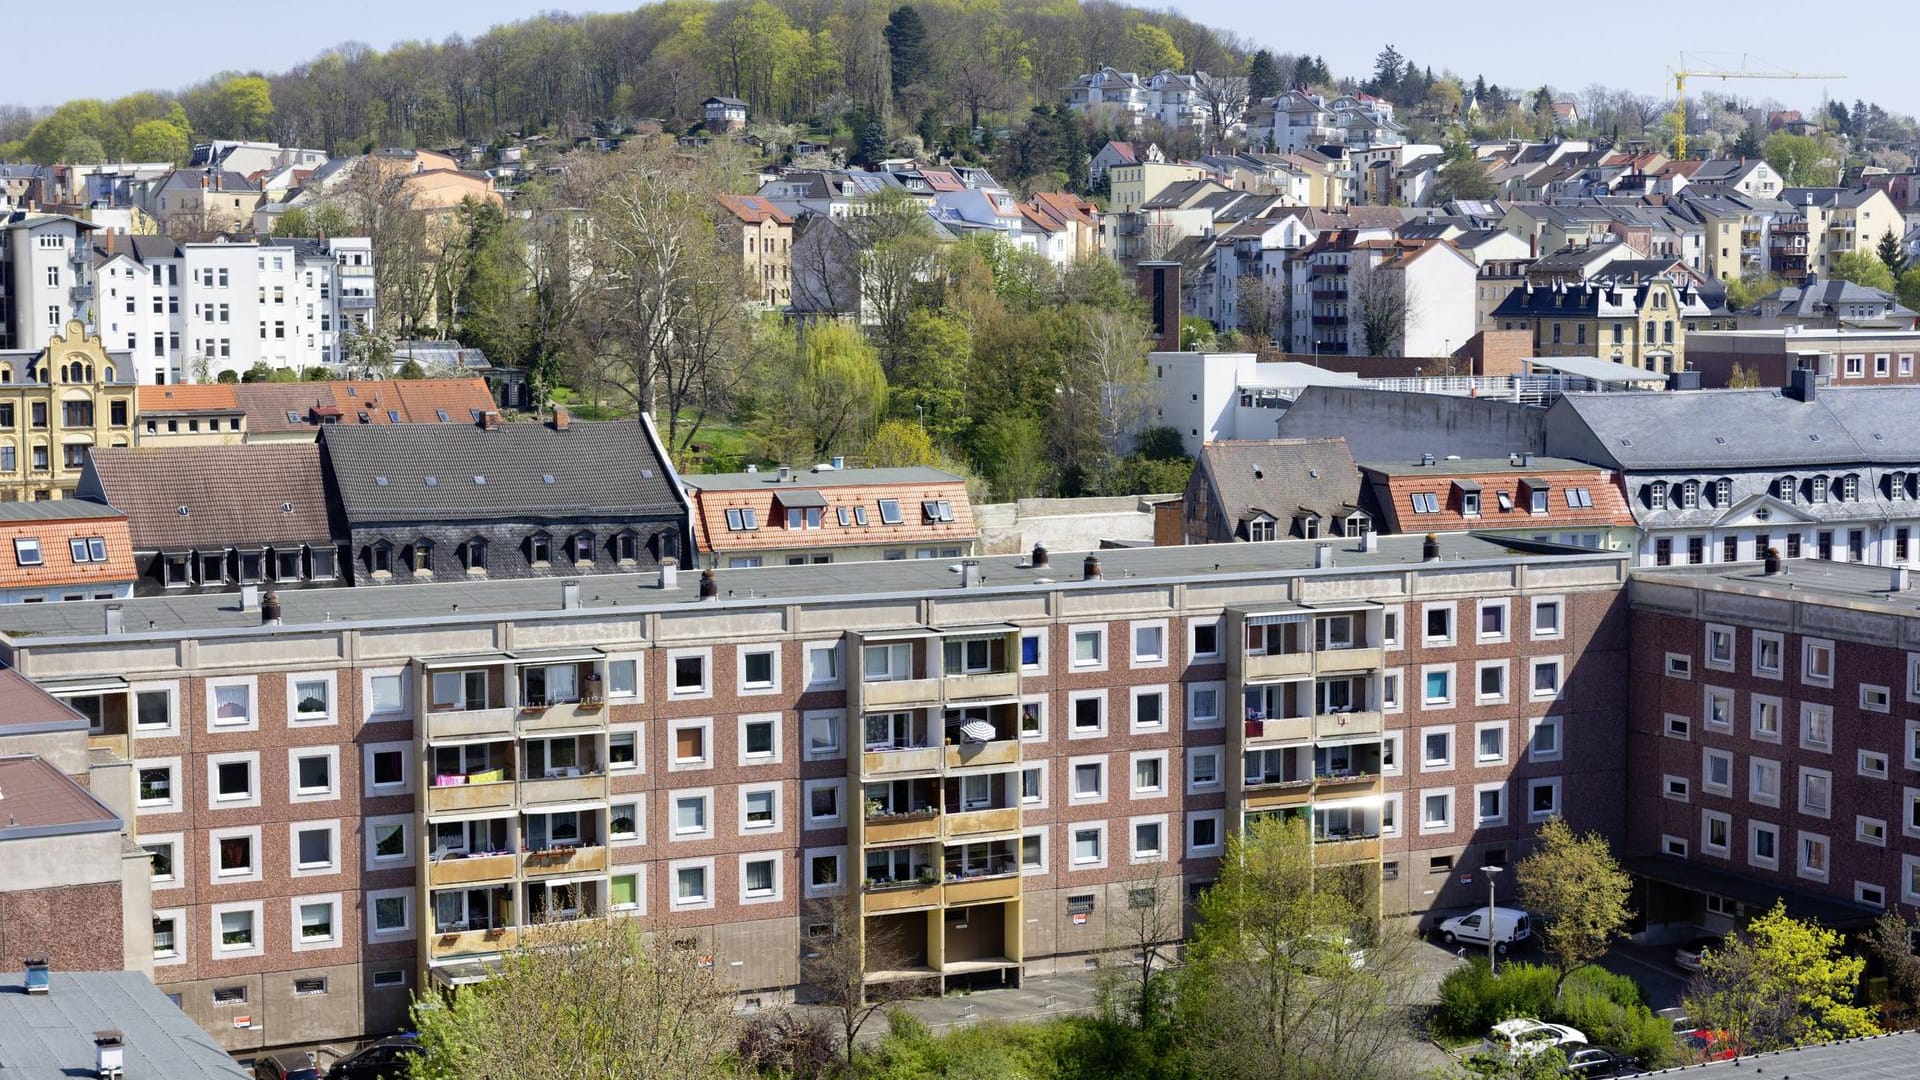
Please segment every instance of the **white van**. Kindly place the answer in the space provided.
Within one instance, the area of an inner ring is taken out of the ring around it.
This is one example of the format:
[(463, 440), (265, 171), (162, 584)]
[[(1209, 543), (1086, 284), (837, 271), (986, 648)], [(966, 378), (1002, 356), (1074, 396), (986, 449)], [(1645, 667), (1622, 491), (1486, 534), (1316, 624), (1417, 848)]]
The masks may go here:
[[(1492, 920), (1492, 937), (1497, 953), (1506, 954), (1510, 947), (1529, 938), (1531, 934), (1530, 919), (1526, 910), (1494, 906), (1491, 910)], [(1479, 908), (1470, 913), (1442, 920), (1438, 928), (1445, 942), (1450, 945), (1465, 942), (1485, 945), (1489, 939), (1487, 927), (1489, 908)]]

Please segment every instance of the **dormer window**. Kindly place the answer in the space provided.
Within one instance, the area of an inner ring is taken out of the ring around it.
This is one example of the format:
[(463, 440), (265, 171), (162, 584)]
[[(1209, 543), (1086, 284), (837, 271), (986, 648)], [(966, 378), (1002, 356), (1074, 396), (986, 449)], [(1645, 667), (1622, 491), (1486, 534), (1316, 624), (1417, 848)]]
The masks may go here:
[(470, 572), (484, 572), (487, 568), (487, 543), (483, 538), (475, 537), (463, 543), (460, 550), (461, 557), (464, 567)]
[(1304, 513), (1296, 516), (1296, 522), (1301, 538), (1314, 539), (1319, 538), (1321, 518), (1318, 514)]
[(1689, 480), (1682, 483), (1680, 490), (1680, 508), (1685, 509), (1696, 509), (1699, 504), (1699, 483), (1693, 480)]
[(820, 529), (822, 522), (822, 507), (789, 507), (786, 512), (786, 528), (791, 529)]
[(431, 573), (433, 565), (432, 560), (434, 546), (432, 541), (423, 538), (415, 540), (411, 546), (409, 559), (411, 570), (417, 574)]
[(393, 548), (391, 543), (382, 538), (368, 547), (367, 564), (370, 572), (377, 575), (390, 574), (392, 570), (392, 556)]
[(1276, 537), (1275, 522), (1273, 518), (1263, 515), (1258, 515), (1247, 520), (1247, 537), (1250, 542), (1273, 541)]
[(571, 558), (575, 563), (590, 563), (594, 561), (594, 538), (592, 532), (580, 532), (571, 537), (568, 542), (568, 551)]
[(1648, 505), (1653, 509), (1665, 509), (1667, 505), (1667, 484), (1663, 481), (1655, 481), (1648, 485), (1647, 496)]
[(1840, 478), (1840, 489), (1839, 496), (1841, 500), (1849, 502), (1857, 501), (1859, 496), (1859, 482), (1856, 474), (1847, 474)]
[(1811, 502), (1818, 503), (1826, 501), (1828, 496), (1828, 479), (1824, 476), (1814, 476), (1809, 483), (1809, 497)]
[(1731, 478), (1721, 478), (1713, 481), (1712, 494), (1712, 499), (1715, 506), (1723, 509), (1731, 505)]
[(1371, 516), (1361, 511), (1356, 511), (1345, 518), (1343, 523), (1344, 535), (1350, 537), (1365, 537), (1371, 530)]
[(552, 542), (550, 535), (544, 532), (534, 533), (529, 542), (529, 561), (535, 566), (550, 564), (551, 560)]
[(637, 533), (631, 530), (623, 530), (614, 537), (613, 544), (616, 560), (622, 564), (638, 562), (639, 539)]
[(1906, 496), (1906, 474), (1902, 471), (1895, 470), (1888, 474), (1887, 489), (1889, 497), (1894, 500), (1904, 500)]
[(1790, 504), (1797, 501), (1798, 485), (1797, 479), (1791, 475), (1779, 477), (1775, 484), (1775, 495), (1782, 501)]

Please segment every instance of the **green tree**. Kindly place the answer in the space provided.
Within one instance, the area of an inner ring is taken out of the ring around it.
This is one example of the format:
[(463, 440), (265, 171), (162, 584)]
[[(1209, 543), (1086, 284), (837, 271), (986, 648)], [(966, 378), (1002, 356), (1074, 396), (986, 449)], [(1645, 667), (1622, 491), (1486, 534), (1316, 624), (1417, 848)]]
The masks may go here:
[(1783, 281), (1769, 273), (1746, 276), (1726, 283), (1728, 309), (1737, 313), (1753, 307), (1759, 300), (1780, 290), (1784, 285)]
[(215, 94), (215, 119), (219, 127), (215, 133), (226, 137), (244, 139), (265, 133), (274, 112), (271, 87), (266, 79), (258, 76), (237, 76), (218, 83)]
[(1498, 189), (1485, 164), (1470, 152), (1448, 162), (1438, 170), (1435, 183), (1435, 201), (1448, 202), (1458, 200), (1482, 200), (1494, 198), (1498, 193)]
[(1865, 959), (1842, 954), (1843, 934), (1789, 916), (1779, 900), (1771, 910), (1701, 955), (1701, 972), (1685, 1003), (1694, 1020), (1712, 1029), (1726, 1031), (1732, 1043), (1751, 1053), (1876, 1033), (1878, 1029), (1867, 1008), (1854, 1004)]
[(1819, 186), (1832, 184), (1837, 179), (1834, 167), (1827, 163), (1829, 156), (1827, 148), (1817, 138), (1781, 131), (1769, 136), (1763, 144), (1763, 153), (1768, 164), (1781, 174), (1788, 186)]
[(1272, 53), (1265, 49), (1259, 49), (1249, 60), (1247, 73), (1249, 99), (1255, 103), (1278, 95), (1285, 89), (1281, 75)]
[(900, 357), (890, 378), (889, 411), (902, 421), (911, 420), (943, 442), (950, 442), (968, 427), (972, 418), (965, 383), (967, 364), (972, 352), (972, 335), (964, 319), (938, 311), (917, 308), (908, 315)]
[[(1889, 999), (1882, 1007), (1887, 1014), (1909, 1014), (1920, 1005), (1920, 956), (1914, 953), (1914, 942), (1920, 939), (1920, 920), (1911, 920), (1898, 911), (1887, 911), (1882, 914), (1871, 930), (1861, 936), (1867, 951), (1878, 961), (1885, 975)], [(1887, 1026), (1905, 1026), (1900, 1023)]]
[(321, 202), (308, 207), (295, 207), (275, 216), (270, 234), (275, 237), (306, 237), (350, 235), (351, 223), (345, 211), (334, 202)]
[(1890, 228), (1883, 233), (1878, 243), (1877, 250), (1878, 257), (1896, 279), (1907, 269), (1909, 261), (1898, 235)]
[(1332, 85), (1334, 80), (1323, 56), (1301, 57), (1296, 64), (1293, 82), (1297, 85), (1312, 88), (1322, 88)]
[(910, 5), (901, 5), (890, 14), (883, 35), (888, 48), (892, 91), (897, 97), (907, 87), (924, 83), (931, 73), (932, 57), (925, 25), (918, 12)]
[(127, 157), (135, 161), (148, 162), (162, 161), (177, 164), (184, 162), (190, 149), (188, 134), (165, 120), (145, 120), (133, 127), (129, 135)]
[(461, 240), (457, 257), (448, 261), (458, 269), (453, 291), (455, 318), (454, 335), (461, 343), (480, 349), (493, 363), (518, 366), (527, 349), (528, 323), (527, 298), (519, 253), (525, 247), (513, 225), (497, 205), (468, 198), (462, 202), (455, 215)]
[(619, 920), (542, 927), (539, 947), (508, 951), (488, 980), (459, 988), (448, 998), (433, 993), (417, 999), (413, 1016), (423, 1049), (410, 1068), (415, 1080), (656, 1080), (708, 1080), (733, 1075), (727, 1059), (735, 1047), (738, 1028), (731, 996), (697, 946), (662, 927), (649, 935), (632, 922)]
[(1142, 22), (1133, 26), (1128, 33), (1128, 41), (1135, 63), (1142, 72), (1150, 73), (1164, 70), (1181, 71), (1186, 67), (1186, 61), (1184, 55), (1167, 31), (1151, 23)]
[(427, 378), (427, 372), (417, 359), (410, 357), (399, 366), (395, 374), (396, 378), (406, 380), (415, 380)]
[(1905, 271), (1899, 279), (1896, 292), (1901, 304), (1911, 310), (1920, 311), (1920, 265)]
[(1844, 252), (1834, 259), (1828, 276), (1834, 279), (1848, 281), (1865, 287), (1879, 289), (1891, 293), (1896, 290), (1897, 284), (1894, 274), (1880, 257), (1865, 250), (1853, 250)]
[(1373, 74), (1368, 83), (1369, 91), (1382, 96), (1391, 96), (1395, 94), (1407, 70), (1408, 65), (1404, 58), (1392, 44), (1384, 46), (1376, 56)]
[(1614, 939), (1623, 935), (1632, 914), (1628, 906), (1632, 881), (1615, 859), (1605, 838), (1595, 831), (1579, 835), (1562, 819), (1555, 817), (1539, 828), (1535, 851), (1518, 864), (1516, 877), (1524, 907), (1543, 916), (1542, 938), (1558, 972), (1557, 990), (1572, 972), (1604, 956)]
[(886, 468), (936, 465), (942, 458), (928, 432), (915, 422), (891, 418), (881, 423), (867, 441), (859, 457), (863, 466), (873, 468)]

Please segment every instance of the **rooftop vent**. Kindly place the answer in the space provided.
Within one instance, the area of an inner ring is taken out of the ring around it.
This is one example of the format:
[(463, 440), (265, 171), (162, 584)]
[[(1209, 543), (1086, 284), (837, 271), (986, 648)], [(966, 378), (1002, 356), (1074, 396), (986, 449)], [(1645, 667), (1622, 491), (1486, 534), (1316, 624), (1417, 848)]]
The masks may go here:
[(1037, 542), (1031, 552), (1030, 566), (1037, 569), (1046, 568), (1050, 565), (1048, 549), (1042, 544)]
[(581, 607), (580, 584), (578, 580), (569, 579), (562, 582), (562, 609), (567, 610), (573, 610)]
[(1426, 535), (1423, 543), (1422, 556), (1424, 562), (1437, 562), (1440, 558), (1440, 543), (1437, 534), (1431, 532)]
[(24, 958), (22, 962), (24, 966), (24, 989), (27, 994), (47, 994), (50, 990), (50, 962), (46, 956), (37, 955)]
[(1423, 453), (1419, 463), (1421, 466), (1430, 467), (1435, 464), (1435, 456), (1431, 453)]
[(1083, 561), (1083, 580), (1095, 581), (1101, 579), (1102, 575), (1101, 562), (1096, 555), (1088, 554)]
[(282, 608), (276, 591), (268, 590), (263, 596), (260, 608), (262, 625), (280, 625), (282, 621)]
[(94, 1032), (93, 1040), (96, 1051), (96, 1076), (102, 1080), (116, 1080), (124, 1075), (124, 1042), (121, 1032), (114, 1030), (103, 1030)]
[(715, 571), (711, 568), (702, 570), (699, 585), (699, 600), (704, 601), (717, 601), (718, 589)]
[(677, 587), (678, 560), (668, 557), (661, 560), (659, 568), (660, 572), (659, 587), (663, 590), (671, 590)]

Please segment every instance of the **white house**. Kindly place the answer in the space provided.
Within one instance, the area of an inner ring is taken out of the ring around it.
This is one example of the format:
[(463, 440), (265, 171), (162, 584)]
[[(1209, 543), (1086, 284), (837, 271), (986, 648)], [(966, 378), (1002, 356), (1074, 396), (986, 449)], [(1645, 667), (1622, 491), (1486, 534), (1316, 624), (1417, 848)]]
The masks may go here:
[(66, 215), (17, 211), (0, 213), (0, 350), (39, 350), (61, 332), (70, 318), (85, 318), (93, 298), (87, 245), (97, 226)]
[(1261, 363), (1253, 353), (1150, 352), (1149, 356), (1157, 399), (1154, 423), (1179, 430), (1186, 454), (1197, 457), (1204, 445), (1224, 439), (1275, 439), (1279, 417), (1305, 387), (1317, 385), (1358, 386), (1362, 381), (1355, 375), (1292, 362)]

